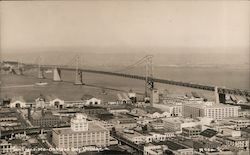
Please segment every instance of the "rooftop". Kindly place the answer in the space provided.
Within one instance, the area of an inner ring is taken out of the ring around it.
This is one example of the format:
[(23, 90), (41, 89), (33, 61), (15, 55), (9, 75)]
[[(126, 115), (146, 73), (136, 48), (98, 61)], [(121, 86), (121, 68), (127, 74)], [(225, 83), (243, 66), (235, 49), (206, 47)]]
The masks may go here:
[(215, 108), (230, 107), (235, 107), (237, 106), (222, 104), (217, 104), (213, 102), (197, 102), (193, 103), (189, 103), (184, 105), (189, 106), (195, 107), (194, 106), (198, 108)]
[(201, 130), (200, 128), (196, 127), (185, 127), (182, 129), (186, 129), (191, 131), (192, 129), (192, 131)]
[(108, 130), (97, 123), (95, 122), (90, 121), (89, 123), (88, 121), (88, 131), (73, 131), (70, 127), (64, 128), (54, 128), (53, 131), (59, 134), (66, 134), (75, 133), (90, 132), (95, 132), (104, 131), (108, 131)]
[(242, 137), (227, 137), (227, 139), (234, 141), (241, 141), (248, 140)]
[(167, 141), (169, 140), (163, 142), (159, 142), (156, 144), (161, 145), (167, 145), (170, 150), (175, 150), (186, 149), (188, 148), (184, 146), (175, 142), (171, 141)]
[(106, 109), (106, 108), (98, 106), (84, 106), (84, 109)]
[(205, 137), (211, 138), (211, 137), (215, 136), (218, 132), (212, 129), (207, 129), (203, 131), (199, 134)]
[(20, 102), (24, 102), (25, 104), (25, 101), (23, 97), (21, 96), (16, 96), (11, 98), (11, 102), (20, 101)]
[(94, 96), (88, 94), (84, 94), (81, 98), (81, 100), (88, 100), (94, 98)]

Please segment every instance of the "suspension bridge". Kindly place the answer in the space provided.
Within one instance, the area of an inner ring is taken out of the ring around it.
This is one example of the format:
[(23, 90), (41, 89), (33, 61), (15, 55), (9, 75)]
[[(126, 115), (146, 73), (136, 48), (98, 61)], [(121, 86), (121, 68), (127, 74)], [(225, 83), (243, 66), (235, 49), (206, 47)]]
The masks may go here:
[[(191, 88), (205, 90), (209, 91), (213, 91), (217, 94), (216, 96), (216, 100), (221, 103), (225, 103), (226, 99), (226, 94), (241, 96), (248, 98), (250, 97), (250, 90), (234, 89), (222, 87), (212, 86), (187, 82), (164, 79), (158, 78), (153, 76), (153, 56), (147, 55), (134, 63), (126, 67), (119, 70), (113, 71), (107, 71), (91, 69), (88, 69), (81, 67), (81, 61), (79, 56), (74, 57), (67, 65), (41, 65), (41, 58), (36, 59), (36, 63), (29, 63), (31, 64), (26, 63), (12, 62), (10, 63), (17, 65), (17, 70), (12, 69), (13, 73), (21, 75), (25, 74), (25, 71), (36, 68), (38, 74), (37, 78), (41, 79), (45, 78), (45, 70), (53, 70), (53, 81), (59, 82), (63, 80), (63, 76), (62, 71), (75, 71), (75, 84), (80, 85), (84, 84), (83, 77), (83, 73), (103, 74), (104, 75), (117, 76), (121, 77), (134, 79), (141, 80), (145, 81), (145, 97), (149, 97), (151, 93), (154, 88), (154, 83), (159, 83)], [(145, 69), (144, 75), (132, 74), (127, 72), (140, 65), (144, 65)], [(9, 62), (3, 62), (4, 64)], [(74, 64), (72, 67), (72, 63)]]

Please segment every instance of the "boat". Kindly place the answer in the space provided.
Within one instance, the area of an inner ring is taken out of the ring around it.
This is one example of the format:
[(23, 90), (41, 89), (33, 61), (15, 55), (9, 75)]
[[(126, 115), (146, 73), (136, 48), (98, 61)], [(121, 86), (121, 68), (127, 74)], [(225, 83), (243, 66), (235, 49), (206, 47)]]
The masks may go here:
[(35, 84), (39, 86), (44, 86), (48, 84), (47, 82), (39, 82)]
[(52, 73), (52, 70), (46, 70), (45, 73)]

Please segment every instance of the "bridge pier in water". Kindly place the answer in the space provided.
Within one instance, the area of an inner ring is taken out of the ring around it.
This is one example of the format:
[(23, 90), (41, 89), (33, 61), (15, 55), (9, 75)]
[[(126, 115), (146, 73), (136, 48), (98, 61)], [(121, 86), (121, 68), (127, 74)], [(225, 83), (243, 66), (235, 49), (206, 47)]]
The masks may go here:
[(40, 79), (44, 79), (45, 78), (44, 74), (44, 70), (40, 69), (38, 71), (38, 78)]
[(78, 85), (83, 85), (84, 84), (83, 81), (82, 75), (82, 71), (78, 70), (76, 72), (75, 83), (73, 84)]
[(62, 81), (61, 78), (61, 70), (57, 68), (56, 67), (53, 71), (53, 81), (59, 82)]

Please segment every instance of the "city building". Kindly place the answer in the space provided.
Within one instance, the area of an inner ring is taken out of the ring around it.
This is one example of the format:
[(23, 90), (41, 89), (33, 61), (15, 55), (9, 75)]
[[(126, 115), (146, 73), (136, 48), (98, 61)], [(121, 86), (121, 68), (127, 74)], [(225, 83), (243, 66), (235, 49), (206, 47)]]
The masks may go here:
[(12, 108), (25, 108), (26, 107), (26, 103), (24, 99), (22, 98), (24, 97), (19, 96), (17, 97), (13, 97), (11, 100), (9, 107)]
[(118, 100), (118, 102), (122, 104), (125, 104), (132, 103), (131, 99), (129, 98), (128, 94), (124, 93), (120, 94), (120, 93), (117, 94)]
[(205, 140), (209, 140), (212, 141), (216, 139), (216, 134), (217, 136), (218, 132), (212, 129), (209, 129), (209, 128), (205, 130), (200, 133), (200, 137)]
[(159, 103), (160, 100), (159, 95), (159, 91), (157, 89), (153, 89), (151, 92), (151, 97), (150, 95), (151, 101), (152, 104), (156, 104)]
[(94, 97), (95, 96), (89, 95), (83, 95), (81, 99), (83, 102), (82, 104), (87, 106), (91, 105), (89, 106), (94, 105), (100, 105), (101, 104), (101, 100)]
[(77, 113), (75, 117), (71, 119), (71, 127), (67, 128), (54, 128), (52, 131), (52, 141), (55, 145), (56, 147), (61, 148), (81, 148), (85, 146), (96, 145), (94, 146), (103, 147), (109, 146), (110, 137), (109, 132), (109, 131), (98, 123), (97, 122), (87, 121), (87, 116), (83, 114), (79, 113)]
[(30, 149), (25, 146), (24, 146), (13, 144), (12, 143), (5, 140), (0, 140), (0, 154), (3, 155), (1, 154), (5, 155), (3, 154), (10, 155), (31, 155), (31, 149)]
[(84, 106), (83, 110), (84, 109), (83, 111), (85, 111), (83, 112), (89, 115), (94, 115), (107, 113), (108, 112), (106, 108), (101, 107), (97, 106)]
[(201, 129), (197, 127), (184, 127), (182, 130), (182, 135), (186, 137), (193, 138), (194, 137), (198, 137), (201, 131)]
[(113, 107), (109, 109), (109, 112), (115, 115), (123, 113), (122, 114), (130, 113), (128, 112), (130, 111), (125, 108), (124, 108), (120, 107), (122, 108), (117, 107)]
[(123, 137), (131, 141), (136, 144), (143, 144), (147, 143), (158, 142), (165, 141), (167, 139), (167, 135), (163, 134), (162, 134), (151, 132), (147, 134), (143, 134), (135, 131), (135, 132), (132, 133), (134, 134), (128, 133), (122, 133)]
[(30, 117), (29, 116), (31, 124), (34, 126), (46, 127), (50, 127), (61, 126), (59, 125), (65, 122), (60, 119), (60, 116), (56, 116), (54, 115), (50, 112), (46, 112), (43, 110), (39, 110), (41, 111), (35, 111), (31, 112)]
[(11, 143), (5, 140), (0, 140), (0, 154), (9, 153), (7, 152), (12, 152), (13, 151), (13, 147)]
[(137, 101), (136, 93), (131, 90), (130, 90), (128, 94), (128, 96), (132, 103), (136, 103)]
[(128, 128), (128, 129), (135, 128), (137, 125), (137, 121), (133, 118), (121, 118), (119, 119), (113, 120), (114, 127), (117, 129), (121, 129)]
[(249, 150), (249, 140), (247, 138), (239, 137), (227, 137), (224, 139), (226, 144), (229, 148), (232, 147), (233, 147), (240, 150)]
[(164, 145), (147, 145), (149, 146), (144, 146), (144, 155), (163, 155), (165, 150), (168, 148)]
[(211, 119), (209, 118), (199, 118), (195, 119), (189, 118), (176, 117), (172, 118), (164, 118), (163, 121), (165, 129), (169, 130), (167, 131), (172, 131), (178, 133), (182, 133), (182, 129), (188, 127), (195, 127), (199, 125), (200, 126), (206, 125), (210, 125), (211, 123)]
[(183, 104), (183, 116), (186, 117), (194, 118), (199, 117), (205, 117), (212, 118), (216, 120), (221, 120), (225, 118), (232, 117), (238, 117), (238, 111), (240, 108), (241, 107), (228, 105), (222, 104), (216, 104), (212, 102), (196, 102), (198, 103)]
[(52, 107), (59, 108), (57, 109), (61, 109), (65, 106), (64, 103), (65, 105), (64, 100), (61, 99), (53, 95), (51, 95), (46, 97), (48, 102), (50, 103), (48, 104)]
[(135, 108), (133, 109), (132, 109), (130, 113), (134, 115), (140, 116), (144, 117), (142, 116), (146, 116), (147, 112), (144, 110), (139, 108)]
[(168, 102), (165, 100), (163, 100), (163, 104), (154, 104), (153, 106), (156, 108), (158, 108), (165, 112), (169, 113), (169, 117), (174, 117), (172, 116), (178, 117), (182, 116), (182, 114), (183, 108), (182, 103), (178, 102)]
[(236, 129), (241, 130), (239, 129), (245, 128), (249, 126), (250, 126), (250, 119), (249, 118), (241, 117), (235, 117), (231, 118), (228, 118), (227, 120), (232, 123), (236, 125)]
[(39, 97), (35, 99), (35, 108), (45, 108), (46, 106), (46, 100), (44, 96), (40, 94), (40, 96)]

